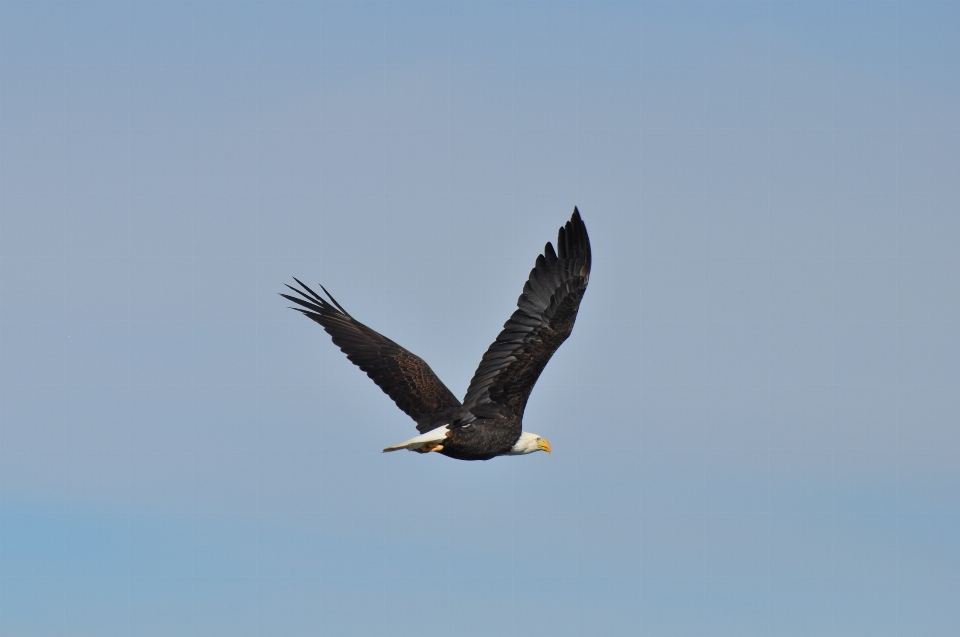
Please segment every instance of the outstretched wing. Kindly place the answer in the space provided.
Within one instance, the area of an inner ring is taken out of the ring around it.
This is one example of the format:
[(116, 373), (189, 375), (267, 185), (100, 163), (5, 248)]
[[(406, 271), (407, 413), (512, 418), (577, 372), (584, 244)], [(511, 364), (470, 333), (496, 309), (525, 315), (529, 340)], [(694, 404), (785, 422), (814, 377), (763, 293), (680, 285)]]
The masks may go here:
[(517, 309), (484, 355), (465, 396), (463, 408), (480, 417), (510, 416), (522, 417), (530, 392), (552, 355), (572, 331), (580, 303), (587, 286), (591, 265), (591, 252), (588, 235), (579, 213), (575, 207), (571, 220), (560, 228), (557, 242), (558, 252), (547, 242), (543, 255), (539, 256), (519, 299)]
[(294, 309), (321, 325), (332, 338), (333, 342), (389, 396), (401, 410), (415, 420), (419, 431), (425, 432), (450, 422), (461, 414), (461, 404), (448, 388), (442, 383), (425, 361), (394, 342), (351, 317), (321, 285), (330, 300), (326, 300), (300, 281), (295, 279), (302, 289), (286, 286), (299, 296), (280, 295), (299, 306)]

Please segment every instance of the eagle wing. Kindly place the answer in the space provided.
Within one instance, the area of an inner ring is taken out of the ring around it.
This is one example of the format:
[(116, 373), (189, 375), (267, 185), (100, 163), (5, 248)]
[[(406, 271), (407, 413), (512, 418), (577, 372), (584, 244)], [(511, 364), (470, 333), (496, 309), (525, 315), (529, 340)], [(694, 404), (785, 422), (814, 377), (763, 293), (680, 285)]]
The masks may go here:
[(401, 410), (417, 422), (417, 429), (424, 433), (456, 419), (461, 413), (461, 403), (436, 375), (424, 360), (350, 316), (322, 286), (323, 291), (330, 297), (329, 301), (317, 294), (299, 280), (295, 279), (302, 289), (286, 286), (299, 296), (280, 295), (301, 307), (293, 308), (319, 324), (332, 338), (333, 342), (391, 398)]
[(556, 253), (551, 243), (547, 243), (543, 254), (538, 257), (518, 301), (518, 307), (482, 358), (464, 398), (464, 409), (479, 417), (522, 417), (530, 392), (550, 358), (572, 331), (580, 303), (587, 287), (591, 265), (591, 251), (588, 234), (576, 207), (571, 218), (559, 231)]

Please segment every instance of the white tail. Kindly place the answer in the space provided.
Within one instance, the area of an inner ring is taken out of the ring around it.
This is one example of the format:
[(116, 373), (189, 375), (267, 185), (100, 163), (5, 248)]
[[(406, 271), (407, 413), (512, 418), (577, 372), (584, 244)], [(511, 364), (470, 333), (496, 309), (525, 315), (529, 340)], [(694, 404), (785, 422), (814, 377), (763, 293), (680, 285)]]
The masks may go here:
[(449, 431), (448, 426), (442, 426), (402, 443), (383, 449), (383, 452), (390, 452), (402, 449), (407, 449), (415, 451), (427, 444), (439, 442), (445, 439)]

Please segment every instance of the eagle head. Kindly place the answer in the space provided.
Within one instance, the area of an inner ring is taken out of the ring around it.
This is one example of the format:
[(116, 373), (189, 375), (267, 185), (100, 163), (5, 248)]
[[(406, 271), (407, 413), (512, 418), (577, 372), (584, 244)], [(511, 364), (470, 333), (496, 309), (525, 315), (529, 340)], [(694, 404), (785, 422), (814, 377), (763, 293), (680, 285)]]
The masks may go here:
[(536, 434), (527, 432), (522, 432), (519, 439), (508, 453), (508, 455), (522, 455), (531, 453), (542, 450), (547, 452), (551, 452), (551, 448), (550, 444), (546, 439), (541, 437)]

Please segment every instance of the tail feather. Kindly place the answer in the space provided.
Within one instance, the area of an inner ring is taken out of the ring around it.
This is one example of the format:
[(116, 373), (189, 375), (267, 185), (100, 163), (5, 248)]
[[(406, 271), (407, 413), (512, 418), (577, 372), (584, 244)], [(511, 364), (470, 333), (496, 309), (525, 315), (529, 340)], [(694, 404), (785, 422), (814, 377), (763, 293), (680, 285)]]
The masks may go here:
[(391, 446), (383, 449), (383, 452), (390, 452), (402, 449), (407, 449), (415, 451), (426, 445), (443, 441), (449, 433), (449, 428), (446, 426), (441, 426), (397, 445)]

